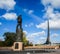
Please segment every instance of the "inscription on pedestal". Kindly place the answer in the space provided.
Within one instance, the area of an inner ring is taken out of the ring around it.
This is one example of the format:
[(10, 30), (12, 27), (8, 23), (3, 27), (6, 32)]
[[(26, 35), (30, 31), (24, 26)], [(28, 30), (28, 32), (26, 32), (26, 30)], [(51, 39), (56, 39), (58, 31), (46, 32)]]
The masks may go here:
[(17, 42), (15, 45), (15, 49), (18, 49), (19, 44)]

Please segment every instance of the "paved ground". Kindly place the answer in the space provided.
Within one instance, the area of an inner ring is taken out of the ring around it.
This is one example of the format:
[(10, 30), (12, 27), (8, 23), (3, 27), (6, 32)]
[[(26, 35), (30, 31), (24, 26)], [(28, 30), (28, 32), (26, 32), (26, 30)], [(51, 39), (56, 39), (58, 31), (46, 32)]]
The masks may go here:
[(0, 50), (0, 54), (60, 54), (60, 49), (57, 50), (53, 49), (28, 49), (23, 51), (17, 52), (6, 50)]

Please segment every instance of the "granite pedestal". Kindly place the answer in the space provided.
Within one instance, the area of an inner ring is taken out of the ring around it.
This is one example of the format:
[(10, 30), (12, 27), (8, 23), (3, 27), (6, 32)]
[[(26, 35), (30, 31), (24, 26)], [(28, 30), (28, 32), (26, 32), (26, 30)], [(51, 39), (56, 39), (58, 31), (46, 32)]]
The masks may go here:
[(23, 49), (23, 43), (21, 42), (14, 42), (13, 49), (13, 51), (22, 51)]

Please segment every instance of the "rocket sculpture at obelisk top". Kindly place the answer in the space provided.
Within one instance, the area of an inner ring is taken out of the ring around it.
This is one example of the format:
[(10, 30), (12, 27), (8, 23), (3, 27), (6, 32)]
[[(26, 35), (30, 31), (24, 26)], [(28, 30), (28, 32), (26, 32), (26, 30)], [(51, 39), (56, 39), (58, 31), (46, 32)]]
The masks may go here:
[(48, 29), (47, 32), (47, 39), (45, 44), (51, 44), (50, 39), (50, 34), (49, 23), (49, 19), (47, 23), (48, 24), (47, 29)]

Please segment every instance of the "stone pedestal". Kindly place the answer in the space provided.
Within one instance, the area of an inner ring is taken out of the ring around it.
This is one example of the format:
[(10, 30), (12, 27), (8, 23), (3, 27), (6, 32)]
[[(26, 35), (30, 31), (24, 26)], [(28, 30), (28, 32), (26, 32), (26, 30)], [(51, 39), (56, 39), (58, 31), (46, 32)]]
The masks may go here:
[(13, 51), (22, 51), (23, 49), (23, 43), (21, 42), (14, 42), (13, 49)]

